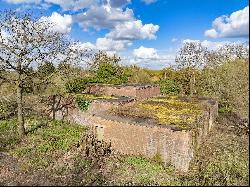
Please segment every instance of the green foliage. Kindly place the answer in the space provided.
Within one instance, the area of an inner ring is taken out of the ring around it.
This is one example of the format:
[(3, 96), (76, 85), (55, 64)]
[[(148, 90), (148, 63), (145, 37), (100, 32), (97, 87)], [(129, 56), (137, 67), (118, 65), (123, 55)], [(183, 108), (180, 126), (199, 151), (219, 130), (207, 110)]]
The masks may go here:
[(11, 119), (7, 120), (4, 120), (0, 121), (0, 151), (4, 151), (8, 150), (12, 148), (18, 143), (21, 141), (21, 137), (18, 136), (17, 125), (17, 120), (15, 119)]
[(159, 81), (161, 93), (164, 94), (178, 94), (179, 92), (179, 87), (177, 83), (173, 80), (169, 79), (164, 79)]
[(202, 143), (191, 164), (190, 170), (188, 175), (181, 178), (184, 185), (215, 186), (243, 186), (249, 184), (249, 139), (248, 135), (243, 134), (238, 132), (239, 128), (237, 122), (240, 119), (234, 118), (233, 114), (220, 114), (217, 120), (218, 124), (210, 132), (203, 143)]
[(24, 159), (28, 167), (41, 168), (47, 167), (55, 157), (66, 152), (76, 144), (80, 139), (81, 134), (85, 131), (85, 127), (79, 125), (66, 123), (61, 121), (54, 121), (52, 122), (45, 119), (31, 118), (26, 120), (26, 125), (28, 133), (25, 139), (25, 143), (17, 144), (22, 141), (17, 132), (17, 121), (16, 119), (0, 121), (0, 135), (1, 151), (11, 149), (11, 153), (19, 158)]
[(195, 82), (198, 76), (199, 78), (200, 71), (197, 69), (195, 69), (190, 67), (187, 67), (183, 68), (175, 70), (171, 68), (167, 68), (162, 70), (161, 76), (163, 80), (168, 80), (171, 82), (167, 82), (175, 87), (175, 93), (179, 93), (182, 95), (190, 95), (191, 91), (191, 88), (196, 94), (196, 89), (191, 87), (192, 84), (195, 85), (196, 85), (194, 81), (194, 83), (191, 82), (192, 78), (195, 78)]
[[(0, 145), (1, 151), (7, 151), (18, 159), (18, 164), (26, 171), (36, 171), (40, 169), (44, 170), (52, 177), (51, 180), (55, 180), (55, 184), (60, 183), (54, 179), (54, 174), (61, 179), (74, 174), (73, 178), (69, 177), (64, 184), (71, 184), (73, 181), (75, 185), (84, 184), (91, 184), (96, 180), (101, 185), (150, 185), (173, 186), (188, 186), (192, 185), (203, 186), (215, 186), (248, 185), (249, 181), (249, 167), (248, 136), (239, 136), (234, 134), (235, 130), (231, 130), (232, 122), (225, 121), (225, 124), (219, 121), (219, 125), (214, 128), (206, 138), (206, 140), (199, 149), (198, 157), (191, 168), (188, 174), (184, 175), (175, 174), (175, 168), (171, 165), (163, 165), (161, 156), (157, 154), (151, 159), (138, 156), (109, 157), (102, 163), (102, 167), (105, 172), (96, 174), (96, 170), (91, 170), (95, 166), (83, 157), (81, 152), (73, 152), (78, 149), (72, 149), (80, 139), (81, 133), (85, 132), (85, 127), (60, 121), (51, 122), (45, 119), (29, 118), (26, 122), (28, 133), (24, 140), (18, 139), (17, 128), (17, 120), (15, 119), (0, 121)], [(27, 181), (18, 181), (23, 185)], [(10, 135), (17, 138), (10, 138)], [(54, 170), (50, 170), (52, 166)]]
[(219, 113), (228, 113), (232, 112), (232, 109), (227, 107), (220, 107), (218, 110)]
[(96, 75), (96, 79), (98, 83), (116, 84), (118, 84), (127, 83), (128, 79), (127, 77), (119, 66), (115, 66), (112, 64), (106, 63), (104, 64), (100, 64), (97, 70)]
[(248, 117), (249, 97), (249, 61), (239, 60), (238, 61), (226, 62), (220, 66), (216, 66), (205, 68), (200, 75), (197, 81), (198, 94), (213, 97), (218, 98), (220, 105), (225, 108), (229, 108), (244, 118)]
[(229, 153), (222, 155), (215, 160), (209, 163), (207, 167), (202, 170), (199, 175), (199, 179), (200, 179), (202, 185), (210, 186), (213, 185), (225, 186), (238, 185), (243, 182), (248, 178), (249, 178), (249, 173), (248, 169), (249, 167), (249, 163), (240, 155)]
[(153, 161), (159, 164), (163, 164), (164, 162), (164, 161), (161, 154), (159, 153), (157, 153), (153, 156), (152, 161)]
[(77, 103), (79, 108), (80, 108), (80, 110), (84, 111), (88, 109), (88, 108), (91, 103), (92, 102), (88, 99), (83, 98), (81, 97), (77, 97), (76, 100)]
[(100, 64), (96, 72), (95, 76), (90, 77), (86, 78), (77, 78), (69, 81), (65, 84), (65, 88), (68, 93), (81, 93), (86, 87), (88, 83), (97, 83), (114, 84), (118, 84), (127, 83), (128, 79), (128, 78), (120, 67), (107, 63), (104, 63)]
[(164, 178), (169, 178), (169, 175), (173, 173), (175, 169), (171, 166), (165, 168), (162, 164), (156, 163), (148, 159), (141, 157), (130, 156), (124, 159), (121, 169), (120, 167), (118, 172), (117, 170), (116, 172), (120, 173), (120, 181), (115, 181), (120, 185), (126, 185), (130, 184), (135, 185), (160, 185), (164, 182)]
[(60, 71), (68, 70), (71, 69), (71, 65), (67, 63), (59, 63), (57, 69)]
[(37, 74), (39, 78), (43, 78), (50, 75), (55, 72), (55, 68), (52, 62), (46, 62), (43, 64), (39, 65), (37, 70)]
[(67, 92), (70, 93), (81, 93), (86, 87), (86, 85), (89, 81), (89, 79), (85, 78), (78, 78), (71, 80), (66, 83), (65, 86)]
[(156, 162), (151, 159), (147, 158), (144, 158), (140, 156), (127, 156), (122, 159), (120, 159), (118, 167), (116, 165), (115, 170), (109, 180), (110, 181), (112, 181), (110, 185), (136, 185), (140, 186), (147, 185), (152, 185), (161, 186), (166, 184), (171, 185), (171, 186), (176, 184), (179, 185), (182, 183), (177, 178), (173, 176), (175, 172), (175, 167), (171, 166), (172, 165), (165, 166), (161, 163)]
[(158, 78), (153, 77), (155, 76), (150, 75), (150, 73), (146, 71), (146, 70), (134, 65), (133, 66), (125, 67), (124, 66), (124, 71), (128, 78), (128, 82), (131, 83), (138, 83), (140, 84), (153, 83), (153, 82), (156, 78), (158, 81)]
[(118, 62), (121, 60), (120, 57), (119, 57), (115, 55), (112, 56), (107, 54), (107, 53), (103, 51), (99, 51), (97, 54), (96, 52), (93, 58), (89, 63), (90, 71), (92, 71), (96, 72), (98, 69), (100, 65), (105, 64), (111, 64), (113, 66), (118, 66)]
[(10, 96), (0, 97), (0, 119), (6, 119), (14, 115), (15, 114), (16, 114), (17, 105), (16, 98), (12, 95), (8, 95)]

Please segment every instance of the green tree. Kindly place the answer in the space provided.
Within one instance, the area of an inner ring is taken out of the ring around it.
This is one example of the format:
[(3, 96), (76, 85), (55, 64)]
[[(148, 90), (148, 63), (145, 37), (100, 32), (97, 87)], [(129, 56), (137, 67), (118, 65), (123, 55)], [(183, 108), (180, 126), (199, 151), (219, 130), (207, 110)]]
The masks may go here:
[(126, 75), (121, 67), (113, 65), (113, 64), (108, 63), (104, 64), (100, 64), (97, 70), (96, 75), (97, 81), (101, 83), (118, 84), (126, 83), (128, 80), (127, 76)]
[(119, 61), (121, 60), (121, 58), (114, 54), (115, 55), (109, 55), (105, 52), (104, 51), (100, 51), (96, 53), (95, 53), (92, 59), (92, 60), (89, 61), (88, 64), (90, 70), (96, 72), (100, 65), (103, 64), (111, 64), (115, 66), (117, 66)]

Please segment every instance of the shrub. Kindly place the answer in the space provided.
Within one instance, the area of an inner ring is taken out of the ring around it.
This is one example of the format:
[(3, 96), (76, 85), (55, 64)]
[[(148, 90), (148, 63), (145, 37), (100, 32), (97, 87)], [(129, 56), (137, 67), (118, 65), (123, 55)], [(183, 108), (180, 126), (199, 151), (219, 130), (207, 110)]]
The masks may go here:
[(118, 84), (127, 83), (128, 82), (128, 78), (120, 67), (116, 66), (112, 65), (114, 64), (110, 64), (106, 63), (108, 64), (100, 64), (96, 73), (95, 80), (96, 82), (101, 83), (114, 84)]
[(248, 116), (249, 98), (249, 61), (239, 60), (238, 61), (226, 62), (222, 65), (209, 68), (205, 68), (202, 72), (197, 82), (197, 86), (199, 95), (203, 95), (218, 98), (220, 103), (221, 107), (232, 109), (233, 112), (235, 112), (244, 118)]
[(175, 80), (168, 79), (164, 79), (159, 81), (161, 93), (164, 94), (171, 94), (169, 93), (178, 94), (179, 92), (179, 87), (177, 83), (178, 82), (173, 81)]
[(91, 102), (90, 100), (84, 98), (78, 97), (76, 99), (77, 104), (81, 111), (82, 110), (84, 111), (87, 110)]
[(232, 109), (227, 107), (220, 107), (218, 110), (219, 113), (228, 113), (232, 112)]
[(85, 89), (86, 87), (86, 85), (89, 81), (89, 79), (85, 78), (76, 78), (78, 79), (74, 79), (69, 81), (65, 84), (66, 91), (69, 93), (79, 93)]
[(143, 84), (148, 83), (152, 83), (155, 78), (154, 77), (154, 76), (149, 74), (146, 70), (134, 65), (133, 66), (125, 67), (124, 70), (125, 73), (129, 78), (128, 82), (131, 83), (138, 83)]
[(39, 78), (43, 78), (47, 76), (48, 76), (54, 72), (55, 72), (55, 68), (52, 62), (47, 62), (43, 64), (38, 66), (37, 73), (37, 74)]
[(5, 119), (10, 117), (16, 114), (17, 110), (17, 103), (15, 97), (12, 95), (4, 97), (0, 97), (0, 119)]
[(200, 172), (198, 177), (200, 181), (199, 185), (221, 185), (225, 186), (234, 185), (244, 184), (244, 182), (246, 182), (249, 177), (248, 164), (247, 160), (244, 160), (240, 155), (229, 153), (217, 157), (214, 161), (210, 162), (206, 168), (205, 168)]

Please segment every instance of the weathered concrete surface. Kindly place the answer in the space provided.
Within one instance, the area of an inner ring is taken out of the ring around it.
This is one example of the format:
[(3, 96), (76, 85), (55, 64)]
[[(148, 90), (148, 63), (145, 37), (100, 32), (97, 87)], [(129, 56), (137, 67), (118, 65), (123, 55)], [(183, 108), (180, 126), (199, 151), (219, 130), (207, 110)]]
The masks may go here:
[(119, 96), (124, 96), (133, 97), (141, 99), (143, 98), (147, 98), (160, 95), (160, 87), (157, 85), (109, 85), (93, 84), (95, 85), (90, 85), (85, 89), (84, 93), (99, 94), (107, 95), (112, 96), (110, 95)]
[(149, 157), (153, 157), (157, 154), (159, 154), (165, 163), (170, 163), (174, 165), (177, 169), (184, 172), (188, 171), (189, 163), (193, 157), (192, 140), (192, 131), (174, 131), (170, 129), (166, 128), (160, 128), (156, 126), (149, 127), (145, 125), (133, 124), (126, 123), (122, 122), (109, 120), (99, 117), (94, 116), (89, 118), (89, 122), (95, 127), (103, 129), (102, 135), (104, 140), (108, 142), (111, 141), (113, 148), (123, 154), (134, 155), (143, 155)]
[(162, 160), (167, 164), (168, 163), (174, 165), (176, 169), (183, 172), (188, 172), (189, 164), (193, 157), (195, 151), (214, 124), (214, 121), (218, 114), (218, 105), (217, 101), (207, 98), (198, 98), (204, 110), (202, 115), (196, 121), (197, 125), (195, 128), (187, 130), (176, 130), (167, 125), (148, 124), (146, 120), (139, 123), (128, 120), (121, 120), (117, 117), (113, 118), (107, 113), (104, 112), (107, 110), (118, 106), (131, 105), (133, 108), (133, 101), (115, 102), (109, 102), (98, 100), (93, 102), (88, 111), (84, 112), (80, 111), (77, 107), (72, 107), (67, 110), (67, 114), (62, 117), (58, 111), (56, 117), (57, 118), (91, 126), (95, 129), (99, 139), (102, 139), (111, 143), (113, 148), (123, 154), (136, 155), (143, 155), (149, 157), (153, 157), (157, 154), (161, 155)]

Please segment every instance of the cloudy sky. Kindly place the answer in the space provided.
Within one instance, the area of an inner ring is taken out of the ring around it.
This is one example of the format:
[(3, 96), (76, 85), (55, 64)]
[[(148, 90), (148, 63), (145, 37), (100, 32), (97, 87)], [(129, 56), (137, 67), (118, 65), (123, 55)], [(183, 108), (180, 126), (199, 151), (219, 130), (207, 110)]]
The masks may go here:
[(31, 10), (39, 14), (42, 19), (48, 19), (56, 23), (55, 30), (68, 34), (74, 39), (80, 41), (82, 47), (87, 47), (99, 50), (104, 50), (111, 54), (116, 53), (122, 57), (122, 63), (127, 64), (136, 64), (140, 66), (155, 69), (160, 69), (174, 63), (175, 53), (184, 41), (198, 40), (205, 46), (213, 50), (224, 43), (233, 42), (245, 42), (249, 40), (249, 4), (248, 0), (148, 0), (0, 0), (0, 10), (9, 9), (15, 9), (18, 11), (24, 11)]

